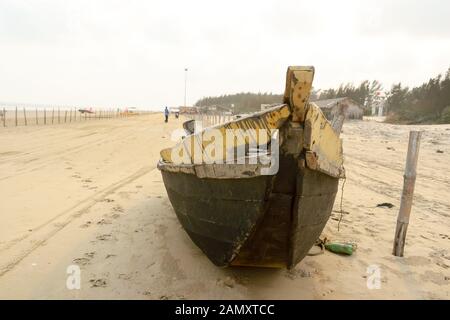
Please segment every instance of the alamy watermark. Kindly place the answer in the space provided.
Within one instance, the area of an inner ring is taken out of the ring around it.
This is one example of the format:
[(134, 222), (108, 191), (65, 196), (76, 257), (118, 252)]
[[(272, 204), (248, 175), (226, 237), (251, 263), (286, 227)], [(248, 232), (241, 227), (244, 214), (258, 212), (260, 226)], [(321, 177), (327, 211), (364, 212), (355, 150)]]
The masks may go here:
[[(235, 164), (244, 165), (248, 164), (252, 165), (261, 164), (261, 175), (273, 175), (277, 173), (279, 168), (279, 129), (224, 129), (208, 128), (203, 131), (199, 132), (184, 139), (171, 150), (171, 162), (177, 165), (186, 164)], [(183, 135), (182, 131), (176, 130), (172, 135), (172, 140), (179, 140)]]
[(381, 289), (381, 270), (379, 266), (374, 264), (369, 266), (368, 266), (366, 271), (367, 277), (366, 284), (368, 289), (371, 290), (377, 289)]
[(68, 276), (66, 280), (66, 288), (69, 290), (77, 290), (81, 289), (81, 270), (79, 266), (77, 265), (69, 265), (66, 270), (66, 272)]

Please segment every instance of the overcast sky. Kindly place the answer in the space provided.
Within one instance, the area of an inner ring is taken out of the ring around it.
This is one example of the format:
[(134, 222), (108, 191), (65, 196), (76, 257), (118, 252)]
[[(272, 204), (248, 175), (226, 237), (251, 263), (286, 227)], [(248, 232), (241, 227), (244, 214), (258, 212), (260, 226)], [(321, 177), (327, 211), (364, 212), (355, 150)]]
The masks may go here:
[(365, 79), (379, 79), (389, 88), (392, 83), (401, 81), (408, 85), (418, 85), (430, 77), (446, 71), (450, 66), (450, 1), (429, 0), (311, 1), (230, 1), (174, 1), (48, 0), (42, 1), (0, 0), (0, 101), (33, 103), (96, 106), (127, 106), (152, 107), (182, 105), (184, 97), (184, 67), (188, 68), (188, 105), (204, 96), (245, 91), (282, 93), (287, 65), (312, 65), (316, 66), (315, 88), (335, 87), (344, 82), (359, 82)]

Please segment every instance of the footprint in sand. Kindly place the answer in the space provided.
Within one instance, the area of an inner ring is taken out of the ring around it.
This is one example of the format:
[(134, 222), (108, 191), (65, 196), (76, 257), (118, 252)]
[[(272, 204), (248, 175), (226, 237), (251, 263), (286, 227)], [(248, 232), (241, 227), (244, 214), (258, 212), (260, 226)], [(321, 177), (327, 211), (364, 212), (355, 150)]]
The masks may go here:
[(448, 285), (448, 281), (445, 276), (440, 273), (435, 272), (431, 271), (426, 271), (425, 273), (421, 275), (421, 279), (426, 282), (432, 282), (440, 286), (444, 285)]
[(111, 209), (115, 212), (124, 212), (123, 206), (122, 208), (120, 205), (118, 205), (114, 207)]
[(432, 248), (434, 249), (430, 254), (429, 252), (429, 257), (435, 259), (433, 260), (442, 261), (441, 259), (449, 260), (450, 262), (450, 255), (447, 254), (447, 250), (445, 249), (436, 249)]
[(73, 262), (74, 263), (78, 265), (82, 265), (82, 266), (86, 265), (94, 258), (95, 254), (95, 252), (84, 253), (84, 257), (74, 259)]
[(446, 240), (450, 240), (450, 237), (448, 235), (444, 234), (439, 234), (440, 237), (445, 240), (446, 238)]
[(133, 275), (132, 273), (124, 274), (126, 273), (120, 273), (118, 276), (118, 278), (124, 280), (128, 280), (132, 279)]
[(110, 215), (107, 215), (113, 219), (117, 219), (121, 216), (120, 215), (119, 213), (114, 213)]
[(107, 202), (108, 203), (116, 201), (115, 200), (107, 198), (103, 199), (98, 201), (101, 202)]
[(82, 187), (87, 189), (89, 190), (93, 190), (99, 188), (96, 186), (91, 186), (87, 184), (83, 184), (85, 185), (82, 185)]
[(373, 236), (375, 235), (377, 231), (371, 228), (367, 227), (363, 228), (372, 236)]
[(293, 269), (285, 272), (284, 276), (289, 279), (294, 280), (297, 278), (308, 278), (312, 277), (311, 273), (312, 272), (301, 269), (295, 270), (297, 269)]
[(110, 234), (103, 234), (98, 236), (95, 238), (98, 240), (104, 241), (107, 241), (112, 239), (112, 235)]
[(91, 283), (91, 287), (107, 287), (107, 283), (106, 279), (92, 279), (88, 281)]
[(103, 225), (109, 224), (113, 223), (109, 220), (105, 219), (102, 219), (97, 222), (98, 225)]
[(90, 221), (86, 221), (85, 223), (80, 226), (80, 228), (87, 228), (93, 223)]
[(436, 265), (444, 269), (446, 269), (450, 268), (449, 265), (446, 264), (446, 263), (439, 261), (440, 262), (436, 262)]
[(77, 258), (73, 260), (73, 262), (74, 264), (83, 266), (87, 265), (90, 261), (90, 259), (84, 257), (82, 258)]
[(228, 276), (224, 279), (219, 279), (217, 280), (217, 284), (223, 286), (223, 287), (234, 288), (234, 287), (236, 284), (236, 280), (233, 278), (229, 276)]
[(330, 290), (327, 290), (321, 294), (323, 295), (321, 296), (325, 297), (330, 294), (334, 293), (334, 290), (332, 289), (328, 289)]

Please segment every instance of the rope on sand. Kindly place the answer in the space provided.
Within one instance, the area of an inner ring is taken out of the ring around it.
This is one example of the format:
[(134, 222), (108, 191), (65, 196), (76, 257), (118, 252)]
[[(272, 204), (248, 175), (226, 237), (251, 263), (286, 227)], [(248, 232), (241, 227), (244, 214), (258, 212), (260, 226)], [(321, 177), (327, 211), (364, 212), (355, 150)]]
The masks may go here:
[(346, 181), (346, 177), (345, 168), (344, 169), (344, 174), (343, 183), (341, 189), (340, 207), (340, 217), (338, 223), (338, 233), (340, 229), (340, 224), (342, 220), (343, 216), (343, 199), (344, 189)]

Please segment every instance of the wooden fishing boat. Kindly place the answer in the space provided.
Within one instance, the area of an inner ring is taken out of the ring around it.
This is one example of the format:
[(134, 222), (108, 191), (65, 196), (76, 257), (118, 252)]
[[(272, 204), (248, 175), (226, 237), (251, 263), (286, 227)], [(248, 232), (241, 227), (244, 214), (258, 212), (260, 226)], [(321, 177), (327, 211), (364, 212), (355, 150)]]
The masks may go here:
[[(338, 123), (333, 127), (315, 104), (308, 101), (314, 74), (314, 67), (288, 67), (284, 103), (256, 114), (193, 133), (193, 123), (186, 124), (185, 128), (189, 134), (174, 147), (161, 151), (161, 159), (158, 164), (170, 200), (180, 222), (192, 240), (216, 266), (228, 266), (293, 267), (303, 259), (320, 235), (330, 216), (337, 191), (339, 178), (344, 176), (342, 146), (338, 131), (343, 124)], [(258, 139), (252, 134), (245, 135), (243, 139), (223, 140), (219, 146), (223, 152), (211, 152), (207, 149), (219, 138), (207, 140), (203, 138), (213, 131), (225, 134), (231, 131), (240, 134), (249, 128), (258, 132)], [(231, 158), (224, 156), (236, 151), (240, 147), (244, 147), (245, 153)], [(255, 152), (266, 161), (254, 161)], [(185, 160), (180, 163), (179, 156)]]

